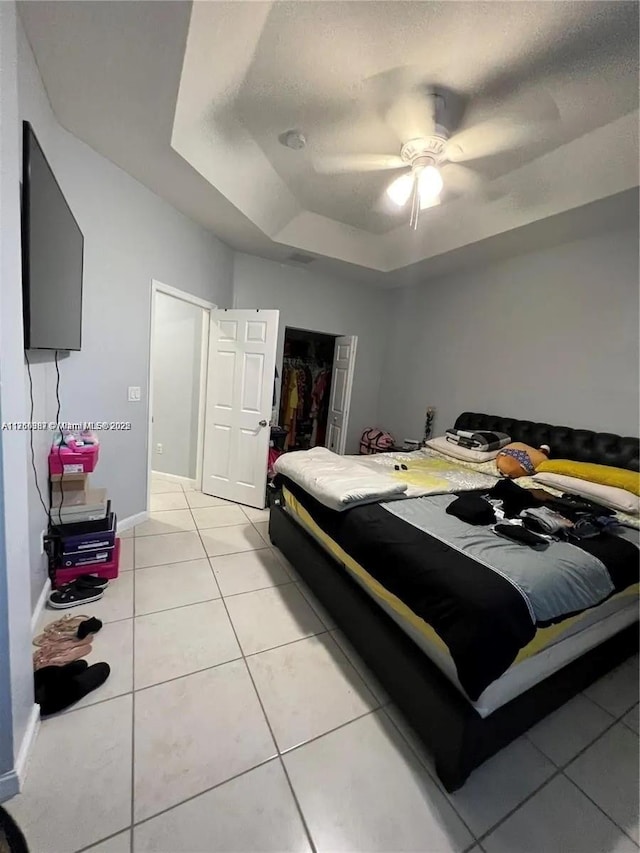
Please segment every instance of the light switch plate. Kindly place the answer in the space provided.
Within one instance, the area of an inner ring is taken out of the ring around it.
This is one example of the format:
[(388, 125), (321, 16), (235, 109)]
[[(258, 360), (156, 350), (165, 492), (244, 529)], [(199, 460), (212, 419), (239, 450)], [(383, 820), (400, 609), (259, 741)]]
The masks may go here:
[(139, 402), (141, 399), (141, 386), (128, 386), (128, 402)]

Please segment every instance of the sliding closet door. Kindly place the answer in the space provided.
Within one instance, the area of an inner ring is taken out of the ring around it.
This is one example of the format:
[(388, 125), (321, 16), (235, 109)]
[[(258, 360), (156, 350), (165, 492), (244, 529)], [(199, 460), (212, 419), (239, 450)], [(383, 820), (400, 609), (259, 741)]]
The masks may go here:
[(327, 436), (326, 447), (336, 453), (341, 454), (345, 452), (351, 394), (356, 354), (357, 336), (352, 336), (336, 337), (335, 344), (330, 403), (328, 418)]
[(279, 314), (278, 310), (219, 309), (211, 311), (211, 323), (208, 368), (202, 488), (203, 493), (260, 508), (265, 506), (267, 468)]

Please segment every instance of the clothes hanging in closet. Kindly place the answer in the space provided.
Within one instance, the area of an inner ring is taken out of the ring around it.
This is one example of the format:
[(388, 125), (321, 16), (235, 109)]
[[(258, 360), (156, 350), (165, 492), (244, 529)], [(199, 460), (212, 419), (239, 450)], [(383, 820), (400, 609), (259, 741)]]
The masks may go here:
[(326, 394), (329, 384), (330, 375), (329, 371), (323, 368), (318, 371), (314, 377), (313, 386), (311, 393), (311, 408), (310, 413), (313, 423), (311, 438), (311, 446), (324, 445), (326, 429), (326, 412), (328, 408), (328, 395)]
[(295, 369), (285, 367), (283, 373), (283, 395), (284, 399), (282, 407), (284, 414), (284, 421), (283, 426), (288, 432), (285, 442), (285, 449), (295, 445), (296, 435), (296, 423), (298, 414), (299, 398), (299, 386), (297, 372)]
[(304, 360), (285, 357), (283, 372), (281, 414), (283, 426), (288, 432), (284, 445), (286, 450), (299, 446), (312, 447), (324, 442), (326, 427), (326, 417), (328, 410), (328, 390), (330, 383), (330, 372), (325, 365), (315, 365)]

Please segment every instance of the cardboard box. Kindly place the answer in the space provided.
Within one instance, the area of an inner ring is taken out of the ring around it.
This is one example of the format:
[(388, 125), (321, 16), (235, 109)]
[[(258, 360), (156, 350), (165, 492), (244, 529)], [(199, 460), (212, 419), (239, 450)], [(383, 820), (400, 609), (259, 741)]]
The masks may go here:
[(50, 479), (53, 492), (64, 492), (65, 494), (70, 491), (81, 490), (87, 491), (89, 487), (89, 474), (83, 473), (67, 474), (51, 474)]

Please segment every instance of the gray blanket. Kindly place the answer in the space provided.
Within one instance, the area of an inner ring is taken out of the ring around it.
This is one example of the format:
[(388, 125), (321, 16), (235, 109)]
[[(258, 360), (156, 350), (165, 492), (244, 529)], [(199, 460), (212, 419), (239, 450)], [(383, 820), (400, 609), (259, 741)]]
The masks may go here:
[[(614, 586), (606, 568), (601, 561), (574, 545), (563, 542), (552, 542), (543, 552), (499, 538), (487, 527), (478, 527), (470, 525), (443, 511), (456, 497), (449, 495), (436, 495), (382, 504), (384, 509), (497, 572), (510, 582), (524, 598), (534, 623), (554, 621), (566, 614), (580, 611), (597, 605), (614, 591)], [(620, 535), (638, 545), (637, 531), (621, 528)]]

